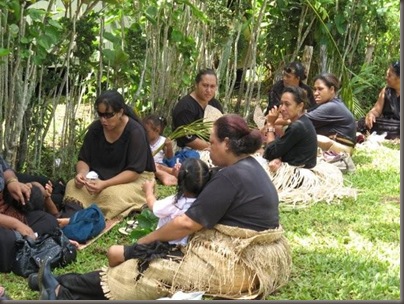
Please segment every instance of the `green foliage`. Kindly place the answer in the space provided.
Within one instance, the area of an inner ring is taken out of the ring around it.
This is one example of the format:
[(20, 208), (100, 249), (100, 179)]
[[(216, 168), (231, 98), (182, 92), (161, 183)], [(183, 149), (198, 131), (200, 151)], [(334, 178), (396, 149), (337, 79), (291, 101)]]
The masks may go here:
[(137, 227), (133, 230), (131, 231), (130, 236), (132, 242), (137, 242), (137, 240), (155, 230), (157, 226), (158, 218), (148, 209), (144, 209), (141, 213), (136, 216), (135, 218), (138, 222), (138, 223)]

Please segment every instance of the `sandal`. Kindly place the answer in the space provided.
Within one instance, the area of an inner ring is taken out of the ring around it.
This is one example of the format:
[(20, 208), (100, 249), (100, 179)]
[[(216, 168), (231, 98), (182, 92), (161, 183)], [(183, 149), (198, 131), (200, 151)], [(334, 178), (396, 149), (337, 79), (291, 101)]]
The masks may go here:
[(125, 235), (129, 235), (137, 226), (138, 225), (138, 221), (134, 220), (130, 220), (126, 222), (126, 227), (122, 227), (118, 229), (119, 232)]

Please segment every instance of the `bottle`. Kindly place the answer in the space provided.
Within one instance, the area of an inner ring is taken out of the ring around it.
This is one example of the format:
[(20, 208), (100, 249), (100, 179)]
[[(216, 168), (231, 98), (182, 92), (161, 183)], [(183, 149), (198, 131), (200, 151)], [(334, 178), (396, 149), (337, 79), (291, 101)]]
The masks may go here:
[(98, 179), (98, 175), (95, 171), (91, 171), (87, 173), (86, 178), (89, 181), (93, 181)]
[[(86, 176), (86, 180), (89, 181), (94, 181), (98, 179), (98, 175), (95, 171), (91, 171), (87, 173)], [(93, 195), (94, 195), (94, 193), (89, 191), (90, 194)]]

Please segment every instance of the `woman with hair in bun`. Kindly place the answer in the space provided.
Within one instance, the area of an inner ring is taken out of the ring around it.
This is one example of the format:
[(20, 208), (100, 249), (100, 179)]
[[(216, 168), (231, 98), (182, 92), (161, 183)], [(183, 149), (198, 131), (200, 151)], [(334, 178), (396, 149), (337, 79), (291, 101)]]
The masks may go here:
[(389, 139), (400, 138), (400, 60), (395, 62), (391, 63), (386, 72), (386, 85), (379, 93), (378, 99), (372, 109), (367, 114), (365, 118), (365, 125), (370, 132), (374, 131), (379, 134), (385, 132), (387, 133), (386, 138)]
[[(124, 250), (121, 264), (95, 272), (84, 274), (68, 274), (54, 278), (47, 263), (40, 268), (39, 284), (45, 299), (82, 299), (150, 300), (168, 296), (178, 291), (189, 292), (197, 290), (213, 296), (232, 299), (245, 299), (264, 298), (277, 289), (287, 283), (291, 268), (290, 249), (279, 222), (278, 196), (275, 188), (261, 164), (251, 155), (261, 147), (262, 137), (259, 130), (251, 130), (245, 120), (239, 115), (230, 114), (220, 117), (215, 121), (210, 139), (210, 152), (213, 163), (220, 168), (207, 184), (191, 206), (185, 213), (176, 217), (163, 226), (138, 240), (138, 246), (130, 250)], [(156, 245), (178, 239), (190, 235), (190, 241), (175, 258), (171, 251), (166, 257), (151, 250), (152, 257), (142, 254), (142, 258), (134, 258), (136, 248), (141, 249), (144, 254), (147, 247), (156, 249)]]

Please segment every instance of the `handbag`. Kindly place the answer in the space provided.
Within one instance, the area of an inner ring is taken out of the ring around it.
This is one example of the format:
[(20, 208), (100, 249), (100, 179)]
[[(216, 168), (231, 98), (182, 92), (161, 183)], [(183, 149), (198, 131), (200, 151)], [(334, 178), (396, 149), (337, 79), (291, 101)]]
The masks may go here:
[(80, 210), (76, 211), (70, 219), (68, 225), (62, 228), (63, 231), (68, 238), (76, 241), (83, 244), (88, 240), (98, 235), (104, 229), (106, 225), (104, 216), (102, 212), (98, 206), (94, 203), (87, 208)]
[(17, 275), (27, 277), (32, 273), (38, 272), (40, 265), (46, 259), (51, 259), (50, 265), (52, 269), (56, 267), (63, 267), (76, 260), (77, 250), (75, 246), (68, 239), (60, 228), (56, 228), (53, 233), (44, 234), (33, 240), (31, 237), (23, 236), (18, 232), (14, 231), (16, 235), (16, 258), (11, 270)]

